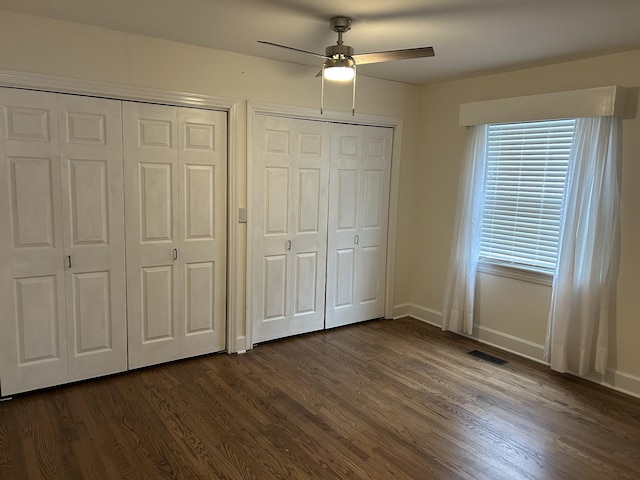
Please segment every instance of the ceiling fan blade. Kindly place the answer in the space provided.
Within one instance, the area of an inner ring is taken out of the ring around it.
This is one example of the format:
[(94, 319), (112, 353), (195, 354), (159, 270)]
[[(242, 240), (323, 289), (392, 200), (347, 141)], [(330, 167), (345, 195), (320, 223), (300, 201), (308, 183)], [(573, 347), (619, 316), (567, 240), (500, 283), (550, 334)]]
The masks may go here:
[(434, 56), (435, 54), (433, 47), (421, 47), (415, 48), (389, 51), (368, 53), (353, 55), (352, 57), (358, 66), (366, 64), (377, 63), (398, 60), (410, 59), (428, 57)]
[(328, 58), (326, 55), (308, 51), (296, 48), (278, 44), (266, 41), (258, 41), (258, 43), (273, 46), (290, 50), (302, 53), (313, 55), (324, 59)]

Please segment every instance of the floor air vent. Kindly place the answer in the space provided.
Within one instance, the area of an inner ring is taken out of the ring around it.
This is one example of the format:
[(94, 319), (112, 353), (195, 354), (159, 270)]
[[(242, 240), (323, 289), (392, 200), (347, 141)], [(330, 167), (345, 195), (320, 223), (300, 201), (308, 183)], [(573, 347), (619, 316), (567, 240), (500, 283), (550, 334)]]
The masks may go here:
[(478, 350), (474, 350), (469, 352), (468, 353), (468, 354), (481, 359), (492, 363), (498, 365), (503, 365), (509, 362), (507, 362), (507, 361), (491, 355), (480, 351)]

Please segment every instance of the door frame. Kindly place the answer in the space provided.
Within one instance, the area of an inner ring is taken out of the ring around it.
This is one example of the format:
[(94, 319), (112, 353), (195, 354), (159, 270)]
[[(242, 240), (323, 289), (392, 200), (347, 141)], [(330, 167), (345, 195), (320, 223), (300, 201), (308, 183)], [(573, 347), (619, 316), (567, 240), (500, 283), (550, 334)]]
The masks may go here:
[(233, 213), (237, 211), (241, 201), (238, 196), (243, 191), (238, 187), (244, 166), (240, 153), (243, 148), (239, 141), (239, 132), (243, 130), (237, 101), (232, 99), (199, 94), (130, 86), (90, 80), (77, 79), (44, 74), (20, 72), (0, 69), (0, 86), (4, 87), (97, 97), (123, 101), (129, 101), (206, 109), (227, 112), (227, 118), (227, 290), (226, 351), (232, 353), (244, 350), (243, 320), (244, 316), (242, 293), (245, 287), (243, 239), (245, 232)]
[(251, 281), (253, 274), (252, 268), (253, 250), (249, 243), (253, 233), (252, 212), (250, 202), (250, 194), (253, 190), (255, 180), (252, 166), (254, 161), (252, 155), (254, 139), (253, 134), (254, 118), (258, 115), (279, 116), (287, 118), (379, 127), (393, 128), (393, 137), (389, 199), (389, 211), (387, 235), (387, 251), (385, 289), (385, 318), (393, 318), (393, 307), (395, 274), (398, 212), (400, 185), (400, 171), (403, 128), (403, 119), (398, 117), (356, 113), (355, 117), (346, 112), (326, 111), (322, 114), (315, 109), (251, 101), (247, 101), (247, 125), (246, 129), (247, 143), (246, 151), (247, 155), (247, 218), (246, 299), (245, 304), (247, 309), (245, 330), (246, 336), (244, 343), (246, 350), (253, 349), (252, 328), (252, 294)]

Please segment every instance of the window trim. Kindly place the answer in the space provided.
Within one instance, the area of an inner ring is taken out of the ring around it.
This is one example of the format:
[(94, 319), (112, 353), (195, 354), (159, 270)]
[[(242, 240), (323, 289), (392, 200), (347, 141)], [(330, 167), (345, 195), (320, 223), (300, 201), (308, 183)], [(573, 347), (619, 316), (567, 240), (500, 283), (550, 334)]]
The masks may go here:
[(503, 263), (485, 258), (480, 258), (478, 261), (477, 272), (509, 278), (526, 282), (548, 286), (552, 286), (554, 277), (552, 273), (541, 272), (541, 271), (527, 269), (519, 265)]

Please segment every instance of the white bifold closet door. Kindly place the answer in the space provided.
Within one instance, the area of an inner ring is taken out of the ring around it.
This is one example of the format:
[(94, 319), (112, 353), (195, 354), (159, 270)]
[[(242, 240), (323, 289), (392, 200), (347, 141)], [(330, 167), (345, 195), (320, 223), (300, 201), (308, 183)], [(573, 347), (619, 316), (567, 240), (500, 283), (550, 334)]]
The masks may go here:
[(329, 162), (329, 127), (327, 123), (257, 115), (254, 126), (252, 175), (255, 180), (250, 194), (252, 231), (250, 246), (252, 250), (252, 309), (253, 341), (258, 342), (324, 329), (324, 310)]
[(0, 313), (0, 378), (3, 395), (26, 391), (126, 370), (125, 268), (122, 175), (122, 138), (120, 102), (108, 100), (2, 88), (0, 93)]
[(225, 348), (226, 306), (226, 192), (227, 135), (226, 114), (222, 112), (123, 102), (124, 126), (125, 178), (127, 242), (127, 298), (129, 343), (129, 368), (135, 368), (191, 356), (220, 351)]
[(262, 115), (254, 115), (251, 174), (253, 180), (250, 195), (251, 217), (251, 309), (254, 343), (376, 318), (384, 316), (389, 191), (393, 128), (359, 126)]
[(384, 316), (390, 173), (393, 133), (391, 128), (352, 125), (333, 125), (331, 141), (331, 172), (329, 202), (329, 220), (326, 307), (326, 329)]

